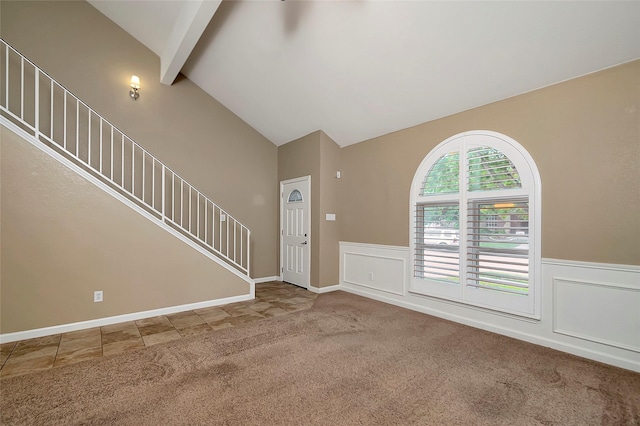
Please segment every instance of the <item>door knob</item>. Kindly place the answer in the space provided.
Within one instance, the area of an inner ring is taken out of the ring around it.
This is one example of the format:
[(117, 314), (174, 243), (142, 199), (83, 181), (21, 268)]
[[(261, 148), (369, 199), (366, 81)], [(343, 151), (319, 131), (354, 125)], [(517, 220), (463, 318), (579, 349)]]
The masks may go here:
[(307, 243), (307, 241), (305, 241), (300, 244), (302, 245), (306, 245)]

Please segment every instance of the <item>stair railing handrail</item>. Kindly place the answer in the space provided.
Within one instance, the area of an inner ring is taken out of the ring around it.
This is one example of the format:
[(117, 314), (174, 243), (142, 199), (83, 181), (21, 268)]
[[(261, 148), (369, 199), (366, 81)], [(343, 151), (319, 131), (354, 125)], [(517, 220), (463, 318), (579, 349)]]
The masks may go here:
[[(75, 161), (115, 187), (120, 192), (142, 204), (161, 221), (175, 228), (211, 251), (247, 276), (250, 274), (250, 230), (166, 165), (133, 140), (0, 37), (0, 52), (4, 47), (4, 54), (0, 56), (5, 61), (1, 69), (4, 75), (0, 84), (0, 110), (31, 130), (38, 140), (44, 140)], [(20, 79), (19, 114), (11, 108), (10, 72), (11, 52), (20, 60)], [(33, 117), (26, 118), (25, 101), (29, 100), (25, 95), (25, 64), (33, 68)], [(54, 115), (54, 98), (61, 93), (63, 98), (62, 141), (56, 140), (54, 129), (55, 118), (61, 119)], [(92, 117), (99, 119), (99, 168), (92, 166), (92, 134), (96, 125)], [(72, 107), (75, 102), (75, 150), (68, 143), (68, 110)], [(41, 101), (40, 78), (45, 78), (50, 87), (50, 104), (46, 107)], [(110, 157), (108, 174), (103, 170), (105, 145), (103, 137), (105, 125), (108, 130), (108, 140)], [(41, 125), (41, 109), (49, 107), (49, 134), (43, 133)], [(80, 125), (87, 125), (86, 147), (80, 145)], [(136, 152), (142, 165), (141, 182), (136, 183), (136, 177), (141, 171), (136, 169)], [(80, 122), (81, 107), (88, 120), (85, 124)], [(115, 134), (120, 136), (119, 147), (114, 146)], [(113, 160), (117, 149), (120, 157), (117, 165)], [(151, 180), (151, 195), (147, 191), (149, 173)], [(161, 186), (161, 197), (156, 194), (158, 180)], [(115, 176), (114, 170), (119, 165), (119, 176)], [(153, 171), (144, 170), (149, 163)], [(188, 211), (188, 221), (183, 217)], [(170, 181), (171, 191), (166, 189)], [(81, 150), (86, 154), (84, 160)], [(126, 161), (128, 151), (130, 160)], [(160, 176), (156, 177), (158, 167)], [(28, 121), (33, 118), (33, 125)]]

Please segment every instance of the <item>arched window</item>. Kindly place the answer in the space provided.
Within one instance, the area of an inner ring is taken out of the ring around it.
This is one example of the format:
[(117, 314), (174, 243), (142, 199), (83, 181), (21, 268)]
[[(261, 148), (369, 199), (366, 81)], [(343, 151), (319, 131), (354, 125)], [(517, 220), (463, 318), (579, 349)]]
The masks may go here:
[(304, 200), (300, 191), (296, 189), (294, 189), (289, 195), (288, 199), (288, 203), (301, 202)]
[(541, 184), (536, 165), (526, 150), (514, 140), (502, 134), (486, 131), (472, 131), (456, 135), (441, 143), (426, 156), (414, 176), (411, 191), (411, 252), (414, 264), (414, 270), (410, 291), (416, 293), (455, 301), (532, 318), (540, 318), (540, 212)]

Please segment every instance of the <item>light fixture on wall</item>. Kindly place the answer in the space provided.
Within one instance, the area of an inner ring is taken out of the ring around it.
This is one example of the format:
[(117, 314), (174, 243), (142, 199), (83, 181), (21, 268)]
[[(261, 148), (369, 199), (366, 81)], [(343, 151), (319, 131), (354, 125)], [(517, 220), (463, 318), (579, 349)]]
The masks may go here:
[(139, 92), (138, 91), (140, 88), (140, 80), (138, 76), (136, 75), (132, 75), (130, 85), (132, 89), (130, 90), (129, 94), (132, 99), (136, 101), (139, 96)]

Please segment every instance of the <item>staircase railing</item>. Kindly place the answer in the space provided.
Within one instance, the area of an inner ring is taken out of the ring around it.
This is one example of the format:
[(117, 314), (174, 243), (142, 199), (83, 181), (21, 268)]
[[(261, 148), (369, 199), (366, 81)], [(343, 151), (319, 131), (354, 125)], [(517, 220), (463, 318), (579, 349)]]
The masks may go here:
[(104, 118), (12, 47), (0, 38), (0, 113), (42, 142), (110, 186), (150, 213), (160, 221), (176, 230), (247, 276), (250, 272), (250, 230)]

